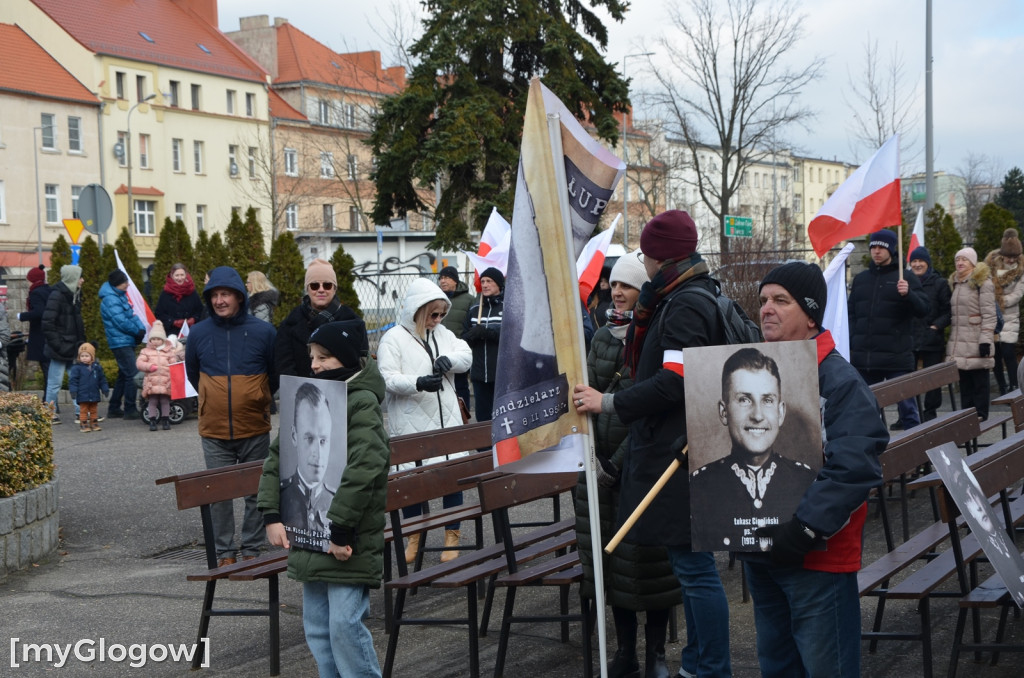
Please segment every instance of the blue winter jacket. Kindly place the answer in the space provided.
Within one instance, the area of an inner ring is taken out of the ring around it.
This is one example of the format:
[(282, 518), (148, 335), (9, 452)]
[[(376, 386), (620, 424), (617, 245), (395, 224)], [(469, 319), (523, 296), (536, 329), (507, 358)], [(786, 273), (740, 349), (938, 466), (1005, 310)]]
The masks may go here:
[(75, 401), (88, 403), (101, 401), (100, 394), (109, 395), (109, 387), (101, 364), (96, 361), (88, 365), (76, 362), (69, 370), (69, 392)]
[(105, 281), (99, 291), (99, 296), (101, 300), (101, 315), (109, 348), (114, 349), (125, 347), (133, 348), (140, 342), (139, 333), (145, 333), (146, 328), (135, 314), (127, 298), (126, 292), (113, 287)]

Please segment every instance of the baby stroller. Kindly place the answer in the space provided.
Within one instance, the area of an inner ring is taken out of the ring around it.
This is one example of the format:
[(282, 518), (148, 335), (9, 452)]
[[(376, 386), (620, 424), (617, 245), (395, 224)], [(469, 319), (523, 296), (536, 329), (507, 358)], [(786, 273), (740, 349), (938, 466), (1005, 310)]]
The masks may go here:
[[(176, 399), (172, 399), (169, 404), (168, 419), (171, 424), (179, 424), (191, 413), (198, 410), (198, 396)], [(143, 384), (145, 374), (139, 370), (134, 379), (138, 394), (138, 405), (141, 421), (148, 426), (151, 420), (148, 409), (148, 398), (142, 396)], [(171, 342), (179, 341), (185, 342), (172, 335), (168, 337)]]

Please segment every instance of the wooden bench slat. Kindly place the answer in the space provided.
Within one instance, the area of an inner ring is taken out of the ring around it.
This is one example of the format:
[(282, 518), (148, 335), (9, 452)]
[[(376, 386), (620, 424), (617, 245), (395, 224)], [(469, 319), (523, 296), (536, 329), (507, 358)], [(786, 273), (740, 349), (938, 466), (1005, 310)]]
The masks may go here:
[(553, 575), (580, 564), (578, 551), (574, 551), (536, 564), (513, 573), (509, 573), (499, 576), (496, 580), (496, 586), (527, 585), (533, 582)]
[(944, 362), (932, 366), (874, 384), (870, 387), (879, 404), (882, 408), (894, 405), (901, 401), (959, 381), (959, 372), (954, 362)]

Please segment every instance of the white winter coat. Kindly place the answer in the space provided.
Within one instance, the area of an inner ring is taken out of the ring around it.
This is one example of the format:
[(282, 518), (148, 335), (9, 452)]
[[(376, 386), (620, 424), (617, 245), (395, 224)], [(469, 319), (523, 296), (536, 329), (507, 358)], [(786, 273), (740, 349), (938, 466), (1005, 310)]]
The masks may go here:
[[(465, 373), (472, 365), (472, 353), (467, 343), (441, 324), (427, 333), (426, 342), (416, 337), (414, 315), (420, 307), (435, 300), (444, 301), (446, 309), (450, 307), (450, 302), (442, 290), (431, 281), (420, 277), (410, 285), (403, 300), (396, 325), (386, 332), (378, 346), (377, 361), (386, 385), (385, 401), (389, 434), (395, 436), (463, 425), (462, 418), (454, 385), (452, 373)], [(448, 356), (453, 366), (445, 375), (442, 390), (433, 393), (417, 391), (416, 382), (419, 377), (433, 374), (433, 362), (440, 356)], [(466, 453), (447, 456), (453, 458)]]

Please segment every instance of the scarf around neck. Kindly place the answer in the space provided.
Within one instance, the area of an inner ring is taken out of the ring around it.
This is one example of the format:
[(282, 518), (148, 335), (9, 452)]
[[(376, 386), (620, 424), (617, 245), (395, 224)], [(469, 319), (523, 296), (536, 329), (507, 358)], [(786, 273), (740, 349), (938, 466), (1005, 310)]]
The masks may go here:
[(183, 298), (190, 295), (195, 292), (195, 287), (191, 276), (187, 274), (186, 281), (180, 284), (174, 281), (172, 276), (169, 273), (165, 283), (164, 290), (173, 296), (176, 303), (180, 303)]
[(633, 312), (633, 318), (627, 334), (625, 347), (626, 363), (630, 366), (632, 373), (636, 374), (640, 355), (649, 325), (656, 309), (665, 297), (684, 282), (698, 275), (709, 272), (709, 267), (696, 251), (688, 257), (677, 261), (668, 260), (653, 278), (642, 286), (639, 297)]

